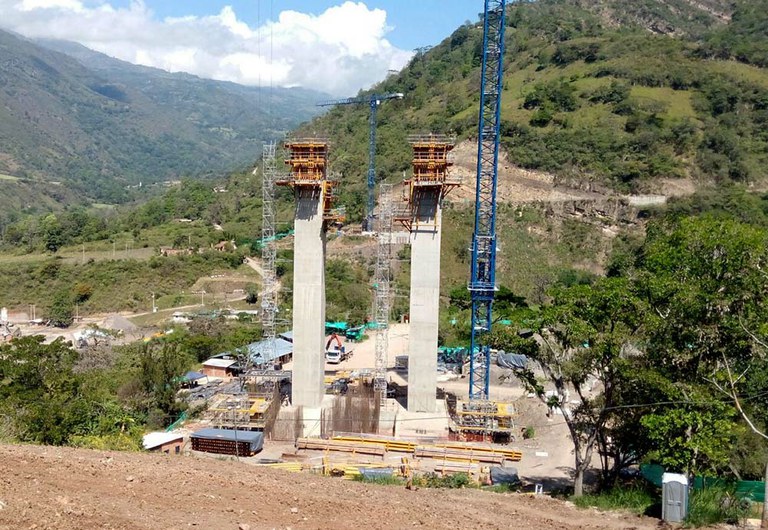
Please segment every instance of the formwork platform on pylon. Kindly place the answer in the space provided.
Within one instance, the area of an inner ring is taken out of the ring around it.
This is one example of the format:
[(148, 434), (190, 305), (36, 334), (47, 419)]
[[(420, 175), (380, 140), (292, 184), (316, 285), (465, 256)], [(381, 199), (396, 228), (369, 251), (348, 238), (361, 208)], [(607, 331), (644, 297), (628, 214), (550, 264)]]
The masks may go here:
[(299, 194), (315, 194), (322, 196), (323, 206), (323, 218), (330, 222), (344, 222), (345, 214), (343, 209), (332, 207), (336, 198), (334, 191), (339, 180), (328, 174), (328, 163), (329, 141), (324, 138), (295, 138), (286, 140), (284, 145), (287, 152), (285, 162), (290, 168), (290, 173), (284, 178), (276, 181), (276, 185), (290, 186)]
[(438, 221), (431, 221), (431, 212), (435, 210), (446, 194), (461, 184), (461, 180), (450, 172), (453, 161), (451, 152), (455, 145), (455, 138), (434, 134), (410, 136), (408, 140), (413, 149), (412, 170), (412, 176), (405, 180), (406, 188), (404, 199), (407, 207), (395, 214), (395, 220), (401, 223), (411, 231), (414, 226)]
[(327, 177), (327, 164), (329, 145), (327, 139), (317, 138), (299, 138), (286, 140), (285, 145), (287, 156), (285, 162), (290, 168), (290, 173), (286, 179), (279, 180), (277, 184), (292, 186), (321, 186)]

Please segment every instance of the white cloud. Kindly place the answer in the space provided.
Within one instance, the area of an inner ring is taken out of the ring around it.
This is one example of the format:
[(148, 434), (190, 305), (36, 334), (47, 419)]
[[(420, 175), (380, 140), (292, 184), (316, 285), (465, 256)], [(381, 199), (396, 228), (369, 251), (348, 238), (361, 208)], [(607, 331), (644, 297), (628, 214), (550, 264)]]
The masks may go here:
[(77, 0), (23, 0), (17, 7), (22, 11), (31, 11), (39, 9), (60, 9), (78, 12), (82, 11), (83, 7), (82, 3)]
[(411, 56), (411, 52), (394, 47), (387, 39), (386, 12), (380, 9), (370, 9), (362, 2), (347, 1), (316, 15), (292, 11), (281, 11), (277, 20), (265, 22), (261, 27), (251, 27), (240, 19), (230, 6), (225, 6), (219, 13), (201, 17), (192, 16), (158, 19), (142, 0), (133, 0), (128, 7), (120, 8), (100, 0), (0, 0), (1, 26), (27, 36), (70, 40), (123, 60), (173, 71), (181, 71), (205, 77), (253, 85), (300, 86), (342, 95), (352, 94), (384, 78), (388, 70), (402, 68)]

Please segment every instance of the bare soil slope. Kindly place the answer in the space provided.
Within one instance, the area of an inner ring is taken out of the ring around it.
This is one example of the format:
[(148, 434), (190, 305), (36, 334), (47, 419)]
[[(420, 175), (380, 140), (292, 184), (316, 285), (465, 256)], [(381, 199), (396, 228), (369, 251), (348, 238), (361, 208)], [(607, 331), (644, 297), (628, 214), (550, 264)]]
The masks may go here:
[(429, 490), (409, 491), (397, 486), (376, 486), (305, 474), (294, 474), (215, 459), (107, 452), (48, 447), (0, 445), (0, 529), (34, 528), (79, 529), (101, 528), (120, 529), (171, 529), (182, 528), (237, 529), (287, 528), (302, 529), (397, 529), (417, 527), (435, 529), (479, 528), (490, 529), (522, 528), (533, 529), (648, 529), (657, 527), (656, 520), (583, 511), (565, 503), (547, 498), (466, 490)]

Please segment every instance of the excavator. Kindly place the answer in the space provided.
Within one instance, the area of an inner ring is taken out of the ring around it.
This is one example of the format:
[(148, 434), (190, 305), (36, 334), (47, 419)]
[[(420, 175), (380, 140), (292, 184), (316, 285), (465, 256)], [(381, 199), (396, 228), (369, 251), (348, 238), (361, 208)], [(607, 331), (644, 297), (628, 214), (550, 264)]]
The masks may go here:
[(347, 351), (343, 345), (339, 336), (335, 333), (332, 333), (328, 340), (325, 347), (325, 360), (330, 364), (337, 364), (350, 358), (352, 354), (352, 351)]

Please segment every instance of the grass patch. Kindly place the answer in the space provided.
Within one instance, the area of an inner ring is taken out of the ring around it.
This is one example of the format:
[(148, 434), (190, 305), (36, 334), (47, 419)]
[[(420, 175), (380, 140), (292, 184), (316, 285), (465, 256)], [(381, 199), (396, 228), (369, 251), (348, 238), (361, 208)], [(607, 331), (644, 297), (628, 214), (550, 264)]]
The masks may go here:
[(713, 486), (691, 491), (689, 499), (689, 508), (685, 523), (686, 527), (697, 527), (714, 525), (722, 523), (733, 524), (740, 524), (750, 514), (750, 502), (735, 497), (735, 488), (731, 486)]
[(668, 117), (673, 119), (686, 118), (696, 118), (696, 114), (691, 102), (691, 92), (683, 90), (675, 90), (669, 87), (655, 87), (633, 86), (631, 92), (631, 96), (642, 101), (657, 101), (665, 104), (666, 108), (664, 114)]
[(400, 477), (394, 476), (381, 476), (365, 477), (363, 474), (353, 476), (353, 480), (359, 482), (363, 482), (368, 484), (387, 485), (403, 485), (404, 481)]
[(633, 485), (634, 486), (616, 487), (594, 494), (588, 494), (578, 497), (572, 499), (575, 505), (581, 508), (593, 507), (605, 511), (615, 511), (619, 510), (628, 511), (637, 514), (645, 514), (652, 510), (652, 506), (659, 503), (660, 498), (659, 494), (646, 488)]

